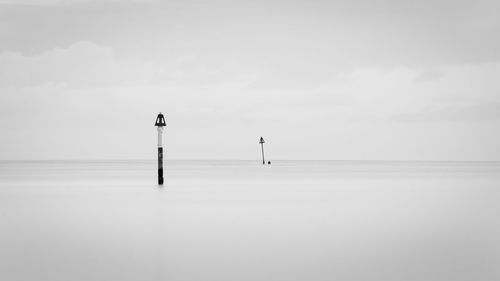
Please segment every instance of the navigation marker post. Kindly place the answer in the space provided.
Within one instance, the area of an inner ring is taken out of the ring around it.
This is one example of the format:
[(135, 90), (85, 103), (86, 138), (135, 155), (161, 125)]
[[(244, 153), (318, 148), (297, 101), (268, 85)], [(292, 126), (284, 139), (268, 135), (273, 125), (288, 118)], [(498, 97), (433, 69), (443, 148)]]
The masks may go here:
[(163, 185), (164, 180), (163, 175), (163, 152), (162, 137), (163, 127), (166, 126), (165, 120), (163, 115), (160, 111), (156, 119), (155, 126), (157, 126), (158, 136), (158, 183), (159, 185)]
[(265, 142), (263, 138), (264, 137), (260, 137), (260, 139), (259, 143), (261, 144), (262, 154), (262, 164), (265, 165), (264, 154), (264, 150), (263, 145)]

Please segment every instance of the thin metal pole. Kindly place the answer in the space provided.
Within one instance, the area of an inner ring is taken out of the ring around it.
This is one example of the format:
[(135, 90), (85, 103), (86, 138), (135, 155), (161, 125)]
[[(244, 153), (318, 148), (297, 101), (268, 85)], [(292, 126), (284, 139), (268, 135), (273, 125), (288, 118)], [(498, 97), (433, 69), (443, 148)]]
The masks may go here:
[(263, 166), (265, 164), (264, 153), (263, 143), (261, 143), (262, 152)]

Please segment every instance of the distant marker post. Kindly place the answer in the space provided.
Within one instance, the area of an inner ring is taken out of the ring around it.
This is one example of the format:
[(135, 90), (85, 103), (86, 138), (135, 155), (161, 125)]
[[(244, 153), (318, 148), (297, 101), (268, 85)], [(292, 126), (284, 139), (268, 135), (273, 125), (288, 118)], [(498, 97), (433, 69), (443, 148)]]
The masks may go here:
[(264, 149), (263, 146), (265, 142), (263, 138), (264, 137), (260, 137), (260, 139), (259, 143), (261, 144), (262, 156), (262, 164), (265, 165), (264, 153)]
[(158, 136), (158, 185), (162, 185), (164, 181), (163, 174), (163, 150), (162, 137), (163, 127), (166, 126), (165, 120), (163, 115), (160, 111), (156, 119), (155, 126), (157, 126)]

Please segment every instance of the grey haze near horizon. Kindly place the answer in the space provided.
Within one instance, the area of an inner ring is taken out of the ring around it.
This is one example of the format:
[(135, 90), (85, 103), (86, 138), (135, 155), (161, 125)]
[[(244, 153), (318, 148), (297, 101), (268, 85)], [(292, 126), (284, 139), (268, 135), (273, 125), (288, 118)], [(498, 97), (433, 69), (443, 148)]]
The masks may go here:
[(500, 26), (499, 1), (193, 1), (0, 0), (0, 159), (143, 159), (155, 157), (156, 131), (152, 125), (159, 110), (166, 114), (166, 158), (184, 159), (259, 159), (258, 137), (266, 137), (266, 152), (270, 159), (363, 159), (416, 160), (500, 160), (500, 94)]

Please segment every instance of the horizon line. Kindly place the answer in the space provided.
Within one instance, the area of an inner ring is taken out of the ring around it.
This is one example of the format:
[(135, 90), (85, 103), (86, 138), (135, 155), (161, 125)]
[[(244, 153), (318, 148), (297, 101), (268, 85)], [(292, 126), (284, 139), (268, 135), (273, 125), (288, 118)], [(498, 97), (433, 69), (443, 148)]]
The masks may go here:
[[(278, 162), (309, 161), (314, 161), (318, 162), (321, 161), (344, 162), (500, 162), (500, 158), (499, 160), (424, 160), (420, 159), (418, 160), (412, 159), (275, 159), (270, 162)], [(71, 162), (71, 161), (75, 162), (80, 161), (84, 162), (88, 161), (89, 162), (93, 161), (98, 162), (115, 162), (138, 161), (147, 161), (156, 162), (156, 159), (141, 159), (138, 158), (134, 159), (0, 159), (0, 162), (61, 162), (66, 161)], [(168, 159), (164, 162), (183, 161), (200, 161), (198, 162), (207, 161), (255, 161), (259, 162), (263, 160), (255, 159)]]

